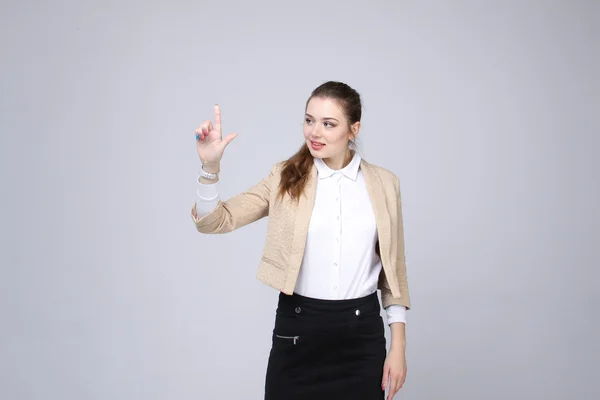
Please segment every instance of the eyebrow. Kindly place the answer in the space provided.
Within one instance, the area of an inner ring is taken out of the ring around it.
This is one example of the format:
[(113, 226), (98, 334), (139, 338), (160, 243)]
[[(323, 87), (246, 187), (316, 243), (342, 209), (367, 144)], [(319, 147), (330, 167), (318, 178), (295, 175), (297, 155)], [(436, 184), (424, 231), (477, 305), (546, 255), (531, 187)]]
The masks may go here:
[[(323, 120), (335, 120), (333, 121), (339, 122), (336, 118), (332, 117), (324, 117)], [(314, 118), (313, 116), (308, 113), (304, 114), (309, 117)]]

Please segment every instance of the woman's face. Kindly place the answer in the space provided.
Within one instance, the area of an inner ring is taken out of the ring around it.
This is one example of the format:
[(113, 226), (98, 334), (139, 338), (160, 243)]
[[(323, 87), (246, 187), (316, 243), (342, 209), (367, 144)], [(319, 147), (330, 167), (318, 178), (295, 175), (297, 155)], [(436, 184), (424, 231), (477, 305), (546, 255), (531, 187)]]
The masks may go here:
[(304, 136), (308, 147), (313, 157), (330, 161), (329, 166), (335, 169), (342, 168), (347, 155), (349, 140), (353, 139), (358, 133), (360, 121), (350, 126), (346, 117), (343, 111), (336, 100), (333, 99), (316, 97), (311, 99), (307, 105), (304, 124)]

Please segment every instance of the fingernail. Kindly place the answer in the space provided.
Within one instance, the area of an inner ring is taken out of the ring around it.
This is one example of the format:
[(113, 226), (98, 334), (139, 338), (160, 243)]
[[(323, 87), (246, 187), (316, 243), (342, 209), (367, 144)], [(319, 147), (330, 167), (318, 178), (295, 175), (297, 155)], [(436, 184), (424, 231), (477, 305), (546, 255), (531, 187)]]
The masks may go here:
[(199, 140), (199, 134), (196, 134), (196, 140)]

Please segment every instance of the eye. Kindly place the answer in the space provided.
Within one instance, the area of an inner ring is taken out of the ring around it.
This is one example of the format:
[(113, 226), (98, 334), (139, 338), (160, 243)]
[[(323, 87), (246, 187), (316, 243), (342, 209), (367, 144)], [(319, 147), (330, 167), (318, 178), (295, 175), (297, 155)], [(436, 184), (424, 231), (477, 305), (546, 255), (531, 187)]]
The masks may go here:
[(327, 127), (331, 127), (332, 128), (336, 126), (331, 123), (327, 121), (323, 124)]
[(305, 117), (305, 122), (306, 124), (310, 124), (312, 121), (311, 119), (307, 117), (306, 119)]

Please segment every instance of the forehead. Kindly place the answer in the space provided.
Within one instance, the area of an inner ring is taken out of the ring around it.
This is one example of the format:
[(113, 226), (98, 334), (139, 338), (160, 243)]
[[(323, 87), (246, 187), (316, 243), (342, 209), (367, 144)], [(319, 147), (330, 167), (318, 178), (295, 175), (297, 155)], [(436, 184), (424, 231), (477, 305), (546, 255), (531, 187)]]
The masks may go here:
[(321, 118), (332, 117), (336, 118), (340, 120), (344, 118), (344, 114), (339, 104), (335, 99), (315, 97), (310, 100), (307, 106), (306, 112), (316, 118)]

